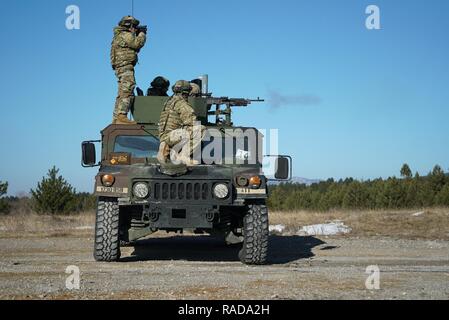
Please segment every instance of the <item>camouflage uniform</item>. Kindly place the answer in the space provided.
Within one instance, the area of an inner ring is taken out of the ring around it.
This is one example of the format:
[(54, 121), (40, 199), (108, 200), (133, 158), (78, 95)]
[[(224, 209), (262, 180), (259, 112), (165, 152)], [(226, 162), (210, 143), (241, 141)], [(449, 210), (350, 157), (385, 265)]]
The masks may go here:
[[(134, 95), (134, 91), (136, 83), (134, 72), (134, 67), (138, 61), (138, 57), (137, 55), (146, 42), (146, 35), (143, 31), (137, 35), (129, 30), (129, 27), (119, 25), (118, 27), (114, 28), (114, 37), (111, 46), (111, 63), (116, 75), (118, 79), (118, 94), (115, 105), (114, 114), (114, 119), (120, 114), (127, 114), (131, 105)], [(135, 27), (139, 24), (138, 20), (131, 17), (125, 17), (121, 22), (126, 18), (130, 19), (132, 18), (136, 22)]]
[[(164, 108), (161, 114), (159, 124), (159, 134), (161, 145), (160, 151), (158, 155), (158, 159), (161, 163), (165, 162), (169, 152), (172, 149), (181, 149), (179, 155), (179, 160), (187, 164), (198, 164), (190, 160), (191, 156), (200, 145), (204, 129), (201, 125), (200, 130), (195, 130), (194, 126), (198, 120), (192, 107), (187, 100), (189, 94), (191, 90), (190, 84), (186, 81), (178, 81), (173, 88), (175, 94), (165, 103)], [(187, 91), (180, 92), (175, 88), (179, 83), (183, 83)]]

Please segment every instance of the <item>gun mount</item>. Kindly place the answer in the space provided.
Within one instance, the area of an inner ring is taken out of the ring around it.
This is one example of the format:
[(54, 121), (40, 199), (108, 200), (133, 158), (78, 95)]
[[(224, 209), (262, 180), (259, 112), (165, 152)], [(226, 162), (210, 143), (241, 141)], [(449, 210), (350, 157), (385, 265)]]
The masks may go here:
[[(259, 98), (255, 99), (235, 98), (222, 97), (218, 98), (208, 96), (207, 99), (208, 110), (207, 115), (211, 115), (216, 117), (215, 122), (216, 125), (224, 125), (231, 126), (233, 125), (231, 117), (232, 115), (232, 107), (246, 107), (253, 102), (264, 102), (265, 100)], [(226, 117), (223, 120), (222, 116)]]
[[(232, 107), (245, 107), (254, 102), (262, 102), (265, 100), (259, 99), (229, 98), (227, 97), (212, 97), (210, 93), (201, 97), (192, 97), (188, 99), (194, 109), (197, 116), (203, 125), (232, 126)], [(157, 124), (162, 110), (165, 103), (169, 98), (168, 97), (146, 96), (136, 96), (131, 111), (134, 118), (139, 124)], [(215, 120), (209, 121), (209, 116), (215, 116)]]

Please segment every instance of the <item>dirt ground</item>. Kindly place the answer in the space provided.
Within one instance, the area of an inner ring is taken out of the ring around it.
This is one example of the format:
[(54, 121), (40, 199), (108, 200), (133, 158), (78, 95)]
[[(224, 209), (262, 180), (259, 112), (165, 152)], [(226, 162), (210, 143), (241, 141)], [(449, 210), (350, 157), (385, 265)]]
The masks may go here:
[[(96, 263), (92, 256), (92, 230), (80, 230), (69, 232), (56, 232), (48, 234), (32, 233), (24, 237), (10, 232), (0, 232), (0, 299), (449, 299), (449, 240), (408, 239), (368, 236), (301, 237), (296, 235), (270, 236), (270, 265), (251, 267), (243, 265), (237, 260), (238, 247), (228, 247), (218, 240), (204, 236), (180, 236), (159, 234), (155, 237), (140, 241), (136, 247), (122, 248), (122, 261), (115, 263)], [(66, 268), (72, 264), (80, 269), (80, 290), (70, 290), (66, 288)], [(379, 290), (368, 290), (365, 285), (368, 275), (366, 270), (372, 264), (380, 269)]]

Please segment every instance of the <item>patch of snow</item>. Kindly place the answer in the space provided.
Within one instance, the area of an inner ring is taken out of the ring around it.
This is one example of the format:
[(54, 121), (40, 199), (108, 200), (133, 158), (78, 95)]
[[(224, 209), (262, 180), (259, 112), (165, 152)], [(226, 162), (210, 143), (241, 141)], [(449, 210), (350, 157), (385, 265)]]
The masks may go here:
[(423, 215), (425, 212), (424, 211), (420, 211), (422, 212), (418, 212), (411, 215), (415, 217)]
[(81, 227), (76, 227), (75, 230), (91, 230), (95, 228), (92, 226), (79, 226)]
[(314, 236), (315, 235), (332, 235), (345, 234), (349, 233), (353, 230), (341, 221), (337, 220), (327, 223), (323, 224), (319, 224), (304, 226), (298, 231), (298, 235)]
[(283, 225), (279, 224), (277, 225), (270, 225), (269, 228), (269, 232), (271, 233), (273, 232), (282, 234), (286, 227)]

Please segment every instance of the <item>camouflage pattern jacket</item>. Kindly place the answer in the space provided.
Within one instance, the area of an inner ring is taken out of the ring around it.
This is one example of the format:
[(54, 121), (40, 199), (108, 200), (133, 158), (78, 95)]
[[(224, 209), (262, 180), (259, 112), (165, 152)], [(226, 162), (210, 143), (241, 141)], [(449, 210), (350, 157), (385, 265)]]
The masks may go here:
[(197, 118), (191, 105), (180, 95), (174, 95), (167, 101), (161, 114), (159, 124), (159, 129), (160, 141), (167, 141), (169, 133), (174, 130), (182, 128), (187, 129), (192, 129), (195, 121), (197, 121)]
[(111, 64), (114, 70), (117, 68), (122, 67), (127, 65), (131, 65), (135, 66), (138, 61), (137, 54), (140, 50), (145, 44), (146, 40), (146, 35), (142, 32), (137, 36), (133, 33), (129, 32), (128, 29), (121, 27), (115, 27), (114, 30), (114, 37), (111, 46), (111, 51), (110, 56), (111, 60)]

